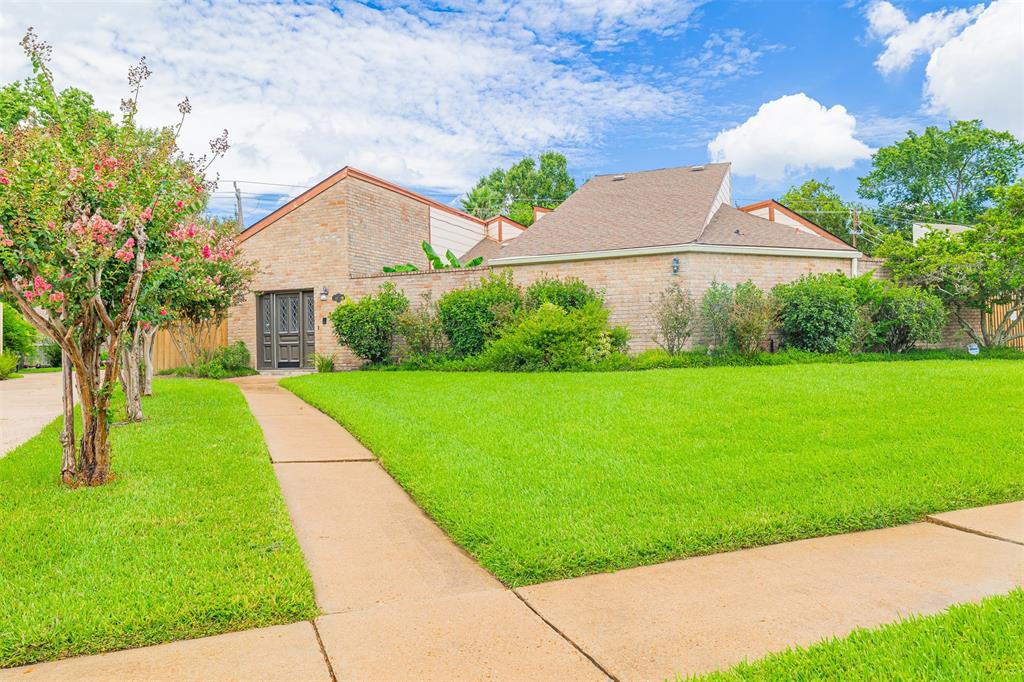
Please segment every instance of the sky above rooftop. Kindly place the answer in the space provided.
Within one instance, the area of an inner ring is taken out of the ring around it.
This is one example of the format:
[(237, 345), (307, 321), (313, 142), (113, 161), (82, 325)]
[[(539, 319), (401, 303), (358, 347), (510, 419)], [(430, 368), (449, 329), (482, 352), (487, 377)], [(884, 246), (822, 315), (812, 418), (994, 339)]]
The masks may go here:
[(574, 177), (728, 160), (733, 164), (734, 198), (739, 204), (781, 195), (789, 186), (810, 178), (829, 178), (851, 199), (875, 149), (929, 125), (960, 118), (982, 118), (988, 126), (1024, 136), (1024, 1), (1015, 0), (976, 3), (948, 1), (665, 2), (658, 0), (526, 0), (522, 2), (237, 3), (232, 2), (90, 3), (4, 2), (0, 6), (0, 83), (29, 74), (17, 42), (29, 25), (54, 47), (53, 67), (59, 86), (74, 85), (92, 92), (101, 107), (115, 112), (126, 91), (126, 69), (144, 54), (153, 73), (140, 101), (143, 122), (155, 125), (174, 121), (177, 102), (188, 95), (193, 110), (182, 137), (184, 148), (199, 153), (226, 127), (233, 149), (214, 167), (223, 181), (212, 205), (216, 213), (234, 211), (233, 181), (239, 181), (248, 224), (344, 165), (352, 165), (451, 204), (485, 172), (548, 148), (566, 153)]

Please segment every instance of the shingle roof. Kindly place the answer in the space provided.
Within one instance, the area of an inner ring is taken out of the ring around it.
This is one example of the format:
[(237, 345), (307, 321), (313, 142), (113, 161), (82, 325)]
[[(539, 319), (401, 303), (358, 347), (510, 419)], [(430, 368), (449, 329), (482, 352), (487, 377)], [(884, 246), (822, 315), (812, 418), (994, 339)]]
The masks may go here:
[(492, 258), (500, 257), (503, 252), (502, 244), (491, 238), (483, 238), (459, 259), (464, 263), (468, 262), (477, 257), (484, 257), (484, 265)]
[(696, 241), (703, 244), (740, 246), (801, 248), (814, 249), (845, 250), (856, 251), (850, 246), (782, 223), (770, 221), (764, 218), (747, 213), (728, 205), (723, 205), (718, 210), (702, 234)]
[(694, 241), (701, 232), (715, 197), (729, 169), (729, 163), (707, 164), (701, 171), (689, 166), (623, 174), (625, 179), (616, 180), (616, 175), (595, 176), (556, 209), (532, 225), (528, 231), (502, 250), (501, 257), (582, 252), (685, 243)]
[(696, 243), (714, 245), (797, 248), (838, 250), (853, 249), (821, 236), (743, 212), (726, 204), (722, 205), (705, 225), (719, 191), (729, 172), (728, 162), (697, 167), (683, 167), (594, 177), (552, 212), (533, 224), (527, 232), (502, 248), (496, 258), (540, 256)]

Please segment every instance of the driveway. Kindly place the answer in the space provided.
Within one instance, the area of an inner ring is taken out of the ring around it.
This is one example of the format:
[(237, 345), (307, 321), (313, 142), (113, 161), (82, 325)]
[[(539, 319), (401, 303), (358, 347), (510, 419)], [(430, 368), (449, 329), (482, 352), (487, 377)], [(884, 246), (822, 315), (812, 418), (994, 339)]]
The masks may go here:
[(19, 445), (38, 433), (46, 425), (62, 413), (62, 395), (61, 373), (57, 372), (27, 374), (20, 378), (0, 381), (0, 458)]

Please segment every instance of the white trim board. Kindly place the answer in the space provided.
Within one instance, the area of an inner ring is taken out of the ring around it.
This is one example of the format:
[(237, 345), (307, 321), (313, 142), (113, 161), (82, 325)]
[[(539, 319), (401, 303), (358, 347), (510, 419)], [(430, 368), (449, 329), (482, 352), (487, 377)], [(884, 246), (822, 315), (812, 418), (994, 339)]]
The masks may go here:
[(856, 260), (862, 257), (860, 251), (823, 249), (811, 249), (784, 247), (766, 247), (719, 245), (688, 243), (682, 244), (569, 253), (522, 256), (513, 256), (491, 259), (488, 264), (494, 266), (573, 261), (681, 253), (704, 253), (748, 255), (829, 258)]

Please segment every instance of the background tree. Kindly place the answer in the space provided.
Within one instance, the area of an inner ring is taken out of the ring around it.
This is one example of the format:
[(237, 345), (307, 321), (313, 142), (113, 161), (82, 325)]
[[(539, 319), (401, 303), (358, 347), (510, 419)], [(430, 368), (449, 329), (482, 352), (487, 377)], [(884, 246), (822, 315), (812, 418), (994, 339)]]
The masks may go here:
[(576, 190), (575, 180), (568, 174), (566, 156), (556, 152), (549, 151), (541, 153), (537, 161), (528, 156), (515, 163), (508, 170), (496, 169), (481, 179), (462, 202), (463, 210), (484, 220), (500, 213), (523, 225), (530, 225), (533, 221), (533, 206), (539, 206), (554, 209)]
[(821, 181), (811, 179), (798, 186), (792, 186), (779, 200), (782, 204), (805, 217), (835, 236), (850, 244), (854, 242), (852, 231), (853, 225), (852, 220), (853, 210), (857, 211), (857, 228), (864, 233), (857, 241), (857, 248), (866, 253), (871, 253), (874, 247), (883, 240), (891, 228), (881, 224), (876, 220), (874, 214), (862, 204), (844, 201), (834, 186), (828, 179)]
[[(1024, 179), (1011, 186), (994, 190), (996, 205), (983, 213), (974, 229), (955, 234), (940, 230), (930, 231), (915, 244), (899, 235), (892, 236), (879, 250), (896, 281), (916, 284), (939, 295), (971, 339), (984, 346), (1005, 346), (1015, 339), (1024, 338)], [(971, 325), (969, 311), (977, 312), (980, 322), (980, 329)], [(1006, 306), (1003, 312), (996, 314), (996, 304)]]
[(3, 322), (2, 351), (14, 353), (24, 357), (32, 355), (35, 351), (35, 345), (38, 338), (38, 334), (35, 328), (25, 321), (16, 308), (5, 301), (0, 301), (3, 308)]
[(877, 201), (880, 210), (891, 212), (895, 224), (903, 228), (921, 218), (950, 223), (971, 224), (991, 205), (995, 188), (1013, 183), (1024, 164), (1024, 146), (1011, 133), (987, 130), (979, 120), (952, 122), (947, 129), (929, 125), (921, 135), (909, 131), (906, 139), (880, 149), (873, 155), (873, 169), (860, 180), (858, 193), (862, 198)]
[[(178, 106), (182, 119), (177, 126), (154, 130), (140, 129), (134, 121), (139, 92), (150, 73), (143, 60), (128, 72), (132, 94), (123, 101), (120, 122), (90, 110), (81, 120), (64, 112), (47, 64), (51, 49), (29, 30), (22, 42), (34, 71), (34, 97), (28, 113), (12, 129), (0, 131), (0, 281), (28, 321), (59, 345), (75, 372), (84, 430), (76, 452), (72, 420), (66, 418), (61, 478), (68, 485), (105, 483), (110, 473), (109, 430), (112, 394), (118, 373), (121, 343), (132, 325), (144, 277), (151, 268), (147, 249), (154, 236), (174, 229), (204, 207), (211, 186), (204, 178), (208, 160), (182, 156), (175, 142), (188, 108), (187, 100)], [(226, 135), (210, 143), (215, 158), (227, 148)]]

